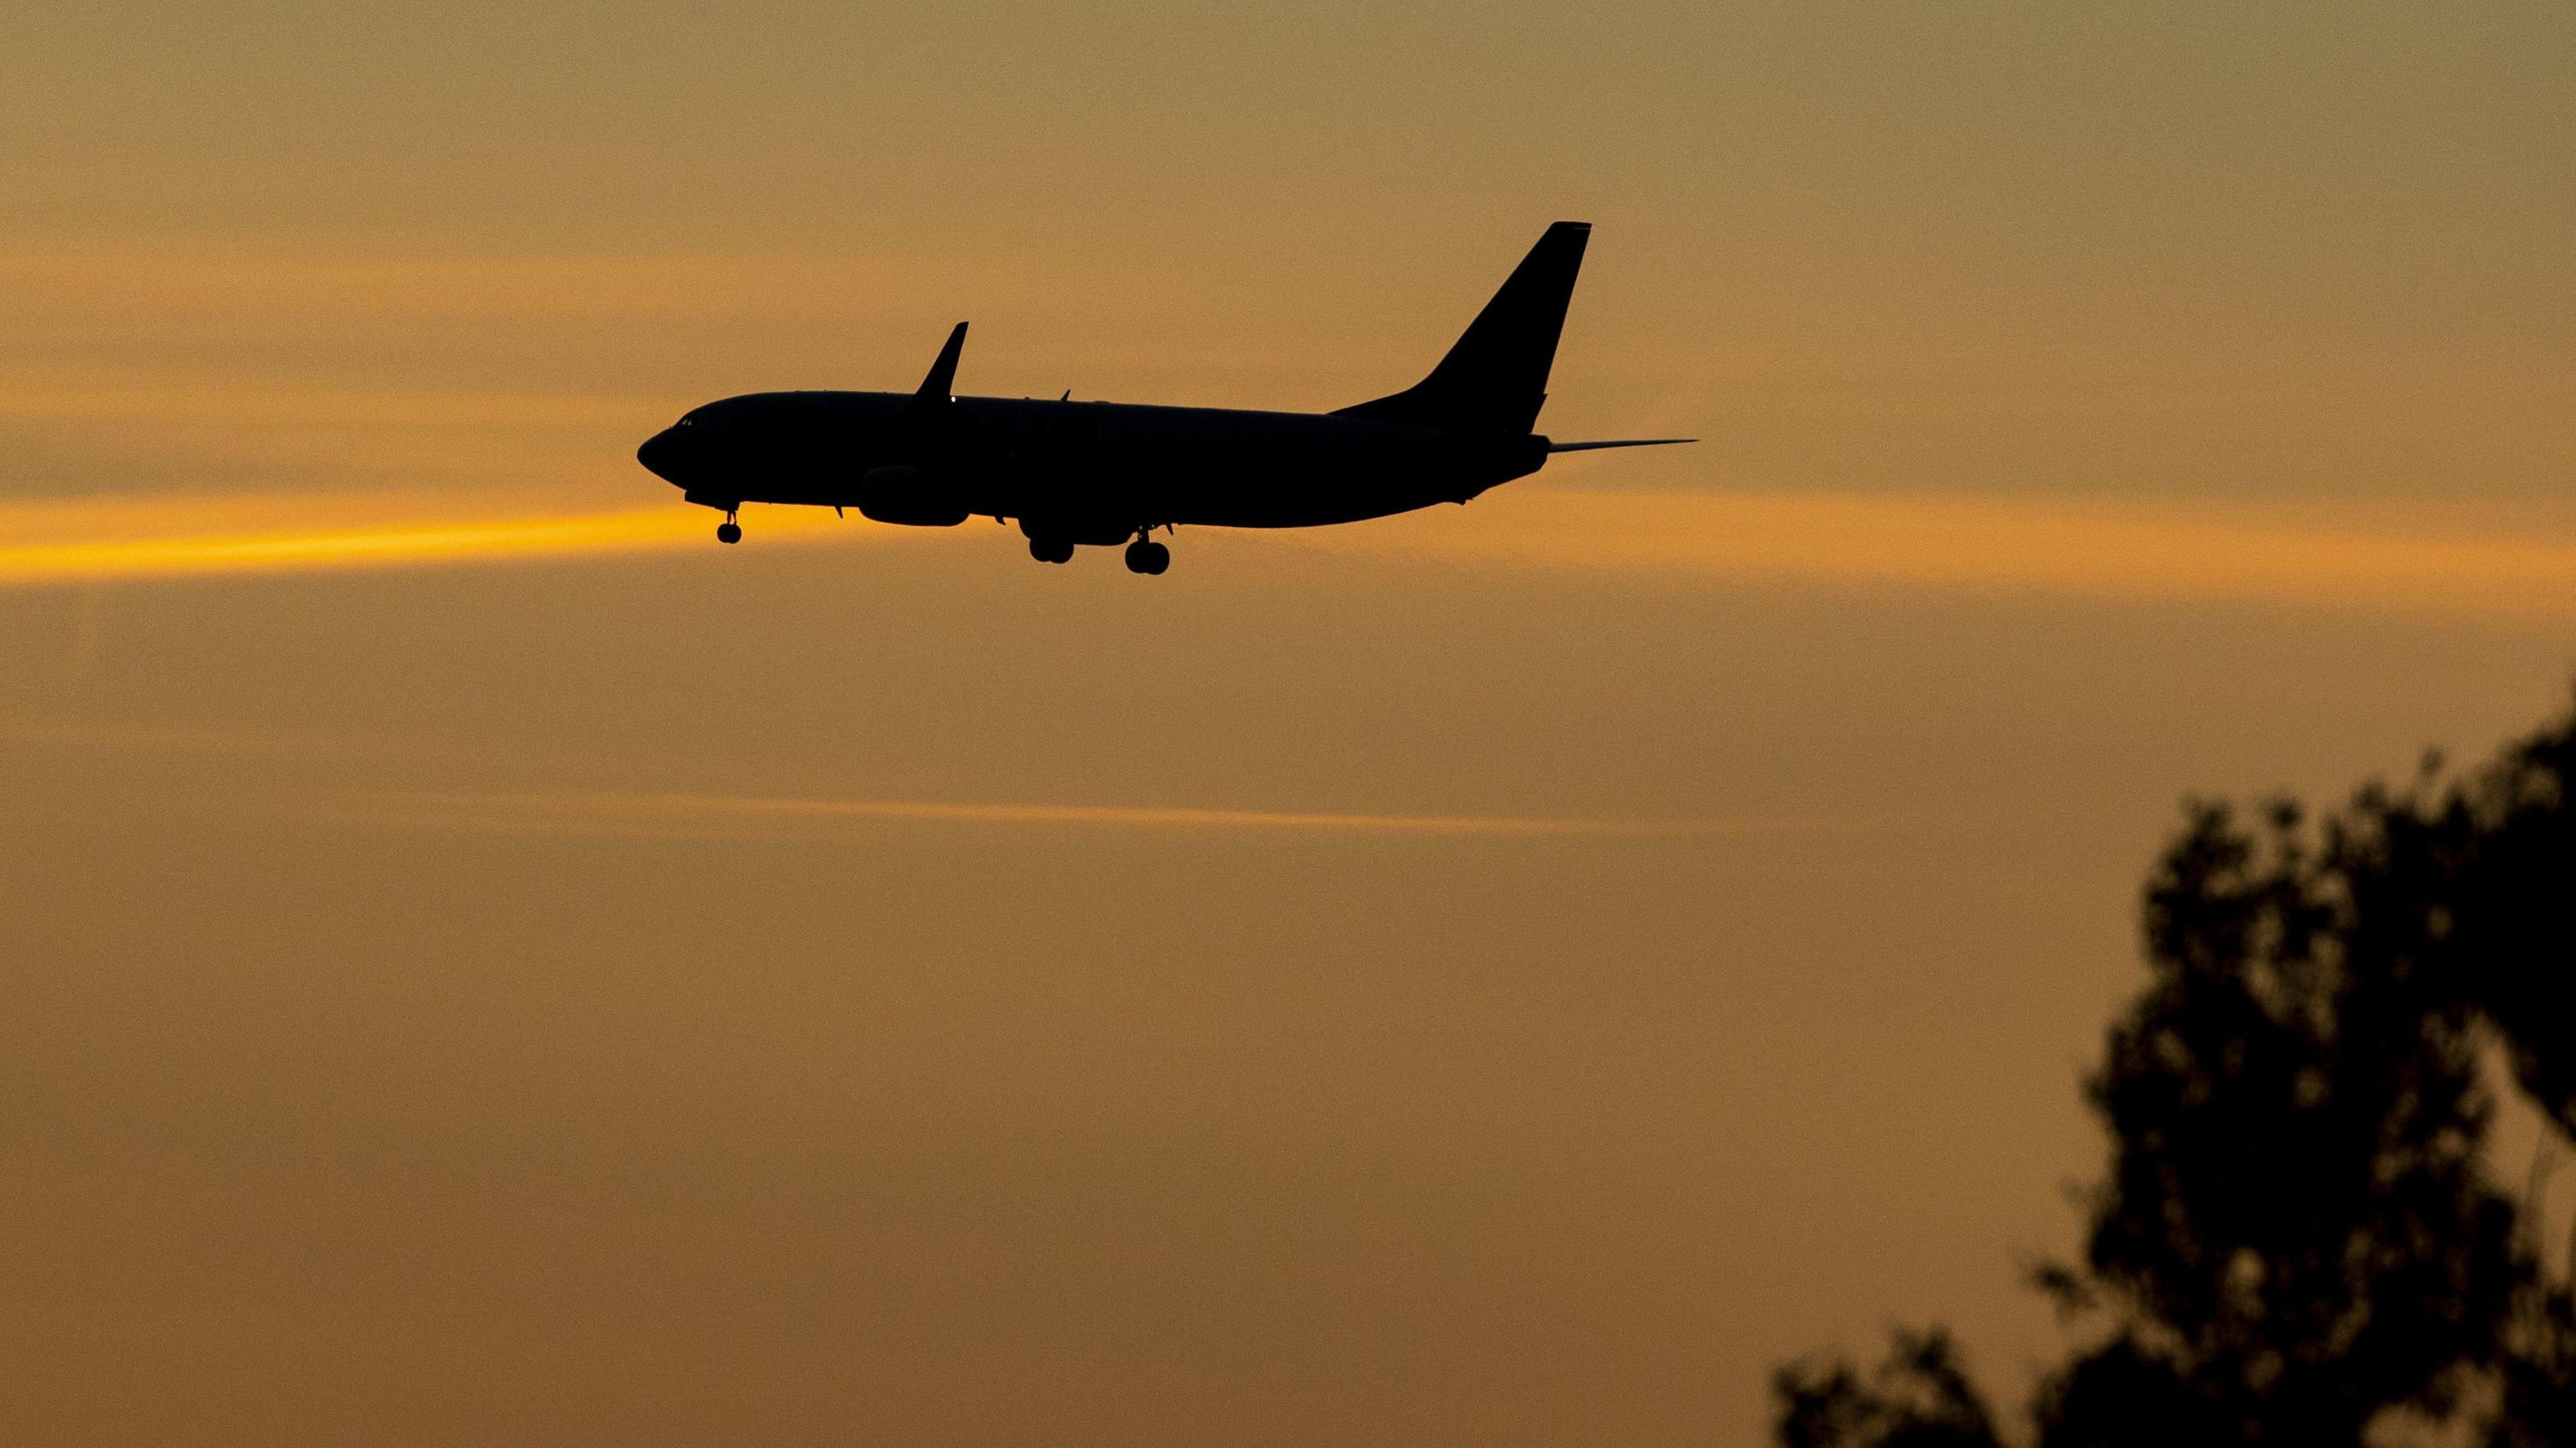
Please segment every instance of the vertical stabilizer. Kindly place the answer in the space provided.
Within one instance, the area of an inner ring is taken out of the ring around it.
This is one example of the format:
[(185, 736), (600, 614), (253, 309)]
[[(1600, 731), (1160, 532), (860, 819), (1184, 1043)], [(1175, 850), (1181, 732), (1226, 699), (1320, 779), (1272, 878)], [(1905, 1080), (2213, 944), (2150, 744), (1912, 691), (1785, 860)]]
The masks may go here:
[(1557, 222), (1549, 228), (1428, 377), (1409, 390), (1339, 410), (1341, 414), (1441, 427), (1455, 431), (1523, 435), (1531, 432), (1545, 398), (1547, 380), (1590, 231), (1589, 222)]

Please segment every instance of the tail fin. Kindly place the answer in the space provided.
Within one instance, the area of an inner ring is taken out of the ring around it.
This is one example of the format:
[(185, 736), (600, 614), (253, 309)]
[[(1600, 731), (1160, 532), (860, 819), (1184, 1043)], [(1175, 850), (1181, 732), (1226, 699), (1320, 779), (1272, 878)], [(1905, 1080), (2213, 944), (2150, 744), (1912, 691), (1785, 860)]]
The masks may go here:
[(1589, 222), (1557, 222), (1549, 228), (1429, 376), (1409, 390), (1338, 410), (1343, 415), (1435, 426), (1459, 431), (1524, 435), (1531, 432), (1546, 395), (1546, 383), (1590, 230)]

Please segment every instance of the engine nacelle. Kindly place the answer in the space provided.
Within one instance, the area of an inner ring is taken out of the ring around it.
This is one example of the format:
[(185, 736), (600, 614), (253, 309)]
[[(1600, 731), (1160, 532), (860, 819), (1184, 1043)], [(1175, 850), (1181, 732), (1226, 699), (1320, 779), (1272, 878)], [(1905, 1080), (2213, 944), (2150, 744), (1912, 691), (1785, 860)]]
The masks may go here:
[(857, 507), (866, 518), (883, 523), (916, 526), (947, 527), (962, 524), (969, 515), (968, 509), (947, 492), (930, 473), (918, 467), (896, 465), (873, 468), (862, 476), (856, 494)]

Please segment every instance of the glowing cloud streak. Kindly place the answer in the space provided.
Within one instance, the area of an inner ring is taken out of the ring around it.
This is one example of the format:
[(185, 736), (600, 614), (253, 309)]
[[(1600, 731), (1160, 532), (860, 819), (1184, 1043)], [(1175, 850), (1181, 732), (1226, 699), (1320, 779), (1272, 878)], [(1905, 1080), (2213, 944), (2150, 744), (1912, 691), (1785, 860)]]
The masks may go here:
[[(343, 496), (246, 495), (0, 505), (0, 588), (225, 574), (293, 572), (636, 553), (711, 545), (712, 514), (676, 504), (616, 511), (536, 511), (459, 516), (458, 501), (364, 494)], [(817, 509), (764, 511), (760, 526), (764, 542), (888, 533), (876, 525)]]
[[(1839, 496), (1500, 488), (1474, 504), (1295, 536), (1328, 551), (1734, 582), (1776, 580), (2138, 600), (2214, 601), (2547, 620), (2576, 618), (2576, 518), (2369, 514), (2348, 507), (2294, 514), (2284, 507), (2112, 504), (1979, 496)], [(0, 588), (181, 577), (620, 555), (712, 546), (707, 512), (673, 504), (605, 511), (494, 504), (478, 514), (454, 497), (360, 493), (211, 495), (0, 504)], [(807, 508), (767, 508), (754, 514), (757, 544), (937, 537)]]
[(1317, 546), (1478, 562), (1738, 580), (1776, 579), (2119, 599), (2220, 601), (2542, 619), (2576, 617), (2576, 517), (2481, 516), (2465, 509), (2373, 513), (2353, 505), (2292, 511), (2288, 505), (2119, 504), (1994, 496), (1854, 496), (1620, 491), (1525, 487), (1500, 489), (1466, 508), (1448, 508), (1312, 535)]

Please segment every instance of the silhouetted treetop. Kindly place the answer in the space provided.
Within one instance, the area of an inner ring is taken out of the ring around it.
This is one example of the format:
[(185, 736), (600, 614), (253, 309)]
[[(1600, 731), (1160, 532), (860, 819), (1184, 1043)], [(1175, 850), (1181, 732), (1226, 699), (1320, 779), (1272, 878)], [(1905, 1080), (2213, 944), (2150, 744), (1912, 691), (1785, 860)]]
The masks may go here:
[(1785, 1448), (1986, 1448), (1998, 1442), (1991, 1417), (1962, 1368), (1947, 1334), (1937, 1330), (1918, 1334), (1900, 1329), (1892, 1333), (1889, 1356), (1865, 1379), (1847, 1363), (1791, 1365), (1775, 1375), (1774, 1390), (1784, 1406), (1777, 1434)]
[[(2576, 720), (2569, 720), (2445, 786), (2433, 761), (2406, 790), (2372, 786), (2316, 822), (2285, 800), (2249, 816), (2226, 804), (2195, 804), (2148, 880), (2142, 910), (2148, 983), (2114, 1023), (2086, 1096), (2112, 1137), (2108, 1172), (2089, 1197), (2082, 1261), (2043, 1267), (2035, 1280), (2062, 1308), (2075, 1344), (2032, 1404), (2043, 1448), (2180, 1444), (2353, 1444), (2393, 1413), (2468, 1426), (2499, 1446), (2576, 1442), (2576, 1304), (2541, 1274), (2530, 1225), (2481, 1168), (2494, 1111), (2479, 1061), (2497, 1049), (2520, 1085), (2564, 1130), (2576, 1129), (2576, 925)], [(1780, 1442), (1802, 1448), (1998, 1442), (1990, 1416), (1939, 1332), (1900, 1336), (1890, 1360), (1867, 1379), (1845, 1364), (1791, 1368), (1776, 1380)]]
[(2417, 877), (2413, 850), (2391, 850), (2385, 798), (2367, 798), (2314, 833), (2285, 805), (2251, 829), (2222, 806), (2200, 807), (2148, 885), (2145, 913), (2151, 984), (2110, 1032), (2106, 1061), (2088, 1091), (2114, 1138), (2112, 1167), (2091, 1211), (2080, 1297), (2061, 1288), (2061, 1300), (2107, 1319), (2109, 1339), (2061, 1370), (2045, 1398), (2046, 1444), (2129, 1443), (2144, 1422), (2206, 1442), (2352, 1442), (2379, 1411), (2402, 1404), (2448, 1412), (2462, 1367), (2491, 1358), (2502, 1314), (2520, 1280), (2509, 1204), (2483, 1184), (2476, 1156), (2491, 1114), (2479, 1084), (2473, 1023), (2430, 969), (2437, 892)]

